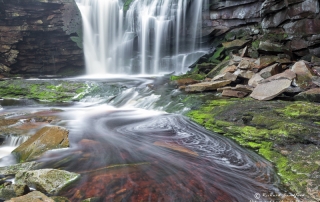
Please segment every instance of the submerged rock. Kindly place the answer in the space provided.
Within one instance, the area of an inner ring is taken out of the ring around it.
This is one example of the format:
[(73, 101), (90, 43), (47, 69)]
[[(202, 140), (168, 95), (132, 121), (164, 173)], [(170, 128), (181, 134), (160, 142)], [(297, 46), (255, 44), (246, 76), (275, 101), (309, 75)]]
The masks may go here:
[(61, 170), (51, 169), (40, 169), (42, 170), (26, 171), (19, 172), (16, 174), (15, 183), (18, 184), (27, 184), (28, 186), (36, 188), (36, 189), (45, 193), (52, 194), (57, 194), (67, 186), (74, 182), (80, 178), (80, 174), (70, 172)]
[(36, 158), (40, 156), (44, 153), (49, 150), (61, 148), (65, 148), (69, 146), (69, 142), (68, 137), (69, 131), (66, 129), (61, 127), (55, 126), (46, 126), (38, 131), (38, 132), (31, 137), (12, 152), (18, 159), (20, 162), (29, 161)]

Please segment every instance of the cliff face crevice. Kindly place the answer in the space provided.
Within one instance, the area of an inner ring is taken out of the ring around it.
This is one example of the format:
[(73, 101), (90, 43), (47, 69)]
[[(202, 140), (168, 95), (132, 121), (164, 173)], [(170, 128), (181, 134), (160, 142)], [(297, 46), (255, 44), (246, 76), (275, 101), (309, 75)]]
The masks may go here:
[(204, 11), (203, 18), (203, 30), (202, 35), (214, 38), (229, 33), (236, 29), (239, 30), (249, 30), (248, 33), (254, 34), (257, 29), (262, 30), (262, 35), (271, 33), (284, 36), (279, 41), (281, 40), (282, 44), (296, 56), (301, 57), (308, 55), (320, 56), (320, 29), (319, 0), (239, 0), (235, 1), (231, 0), (210, 0), (210, 10)]
[(4, 0), (0, 2), (0, 72), (20, 73), (31, 74), (55, 74), (68, 68), (77, 69), (82, 69), (84, 66), (83, 51), (69, 37), (78, 35), (75, 33), (81, 31), (81, 15), (74, 1), (72, 0), (26, 0), (22, 1), (14, 0)]

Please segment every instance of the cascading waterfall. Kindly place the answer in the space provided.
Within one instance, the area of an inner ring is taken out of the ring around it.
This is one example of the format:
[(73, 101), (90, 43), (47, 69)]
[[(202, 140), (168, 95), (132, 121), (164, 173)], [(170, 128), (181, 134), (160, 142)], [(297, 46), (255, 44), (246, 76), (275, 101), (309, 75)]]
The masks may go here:
[(191, 65), (195, 60), (206, 52), (200, 50), (201, 22), (202, 3), (206, 3), (206, 0), (127, 0), (123, 2), (125, 0), (76, 0), (83, 17), (84, 37), (84, 49), (86, 60), (87, 74), (157, 74), (165, 72), (174, 72), (178, 73), (187, 71), (187, 67)]

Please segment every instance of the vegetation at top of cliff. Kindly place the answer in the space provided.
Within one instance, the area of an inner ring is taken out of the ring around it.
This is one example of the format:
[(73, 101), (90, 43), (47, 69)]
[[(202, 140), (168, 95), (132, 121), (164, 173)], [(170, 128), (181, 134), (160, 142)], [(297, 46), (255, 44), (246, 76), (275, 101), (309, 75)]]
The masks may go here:
[(243, 146), (252, 149), (273, 163), (285, 186), (292, 191), (299, 194), (309, 193), (305, 197), (311, 199), (316, 198), (311, 190), (317, 190), (316, 184), (320, 184), (320, 179), (313, 176), (320, 176), (320, 172), (319, 157), (320, 153), (319, 148), (320, 140), (318, 134), (320, 134), (320, 129), (318, 123), (320, 120), (320, 105), (315, 103), (275, 101), (261, 102), (250, 99), (245, 99), (241, 100), (235, 99), (227, 100), (210, 100), (197, 110), (191, 110), (187, 115), (196, 122), (210, 130), (221, 134), (234, 140)]
[(50, 81), (33, 81), (27, 82), (24, 80), (8, 80), (4, 81), (0, 81), (0, 98), (26, 98), (39, 100), (44, 101), (56, 102), (73, 101), (77, 101), (81, 99), (85, 94), (88, 87), (85, 83), (76, 82), (68, 81), (62, 81), (58, 83), (53, 83)]

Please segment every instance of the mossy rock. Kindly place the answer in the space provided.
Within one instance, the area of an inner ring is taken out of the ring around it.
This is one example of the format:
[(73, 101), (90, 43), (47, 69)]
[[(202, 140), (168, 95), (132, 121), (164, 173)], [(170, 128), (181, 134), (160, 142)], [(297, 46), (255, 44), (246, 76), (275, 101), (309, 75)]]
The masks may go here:
[(318, 189), (314, 184), (319, 180), (312, 176), (319, 176), (320, 171), (318, 154), (319, 150), (320, 139), (318, 134), (320, 134), (320, 128), (318, 124), (320, 121), (319, 113), (320, 105), (315, 103), (275, 101), (261, 102), (246, 98), (248, 99), (211, 100), (198, 109), (190, 111), (187, 115), (195, 121), (210, 130), (221, 134), (234, 140), (243, 146), (255, 151), (273, 163), (278, 173), (287, 189), (301, 195), (305, 195), (305, 199), (312, 200), (319, 200), (319, 196), (312, 194)]
[(64, 81), (56, 81), (22, 80), (7, 80), (5, 81), (0, 81), (0, 98), (26, 98), (39, 100), (43, 101), (58, 102), (73, 101), (77, 101), (81, 99), (85, 95), (88, 88), (86, 84), (82, 82)]
[(25, 142), (15, 149), (12, 153), (16, 156), (18, 161), (21, 162), (29, 161), (34, 159), (40, 156), (44, 153), (49, 150), (61, 148), (65, 148), (69, 146), (69, 142), (68, 137), (69, 131), (61, 127), (55, 126), (51, 126), (53, 127), (46, 126), (41, 129), (35, 134), (31, 137)]
[(70, 172), (61, 170), (51, 169), (39, 169), (41, 170), (27, 171), (23, 172), (19, 172), (16, 174), (15, 183), (18, 184), (26, 184), (29, 186), (33, 186), (38, 190), (45, 193), (50, 194), (57, 194), (64, 190), (66, 187), (75, 182), (80, 178), (80, 174)]

